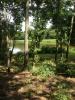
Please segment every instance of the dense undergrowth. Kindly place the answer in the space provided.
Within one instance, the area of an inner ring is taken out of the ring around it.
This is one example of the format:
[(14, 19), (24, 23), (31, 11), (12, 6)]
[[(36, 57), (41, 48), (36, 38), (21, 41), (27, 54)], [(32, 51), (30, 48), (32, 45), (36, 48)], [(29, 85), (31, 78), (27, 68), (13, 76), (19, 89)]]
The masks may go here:
[[(36, 75), (39, 75), (45, 77), (43, 76), (48, 76), (57, 74), (58, 76), (58, 74), (71, 77), (75, 77), (75, 64), (67, 62), (65, 63), (63, 62), (62, 64), (60, 61), (56, 64), (54, 60), (49, 60), (51, 59), (45, 60), (43, 56), (43, 58), (39, 57), (39, 55), (37, 55), (34, 60), (34, 65), (32, 62), (33, 59), (30, 59), (29, 61), (29, 65), (28, 69), (33, 71), (31, 72)], [(23, 53), (18, 53), (15, 57), (14, 55), (14, 60), (13, 64), (18, 67), (16, 67), (17, 71), (18, 71), (22, 70), (24, 65), (23, 66), (23, 62), (24, 58)]]

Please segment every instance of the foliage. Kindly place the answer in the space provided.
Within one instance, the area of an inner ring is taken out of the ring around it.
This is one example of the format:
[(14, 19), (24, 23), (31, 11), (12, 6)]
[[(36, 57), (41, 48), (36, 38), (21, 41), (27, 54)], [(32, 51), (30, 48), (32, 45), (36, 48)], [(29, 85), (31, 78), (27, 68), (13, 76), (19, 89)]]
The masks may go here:
[[(65, 54), (65, 50), (63, 49), (64, 43), (67, 47), (67, 51), (66, 55), (68, 55), (69, 51), (69, 45), (70, 45), (69, 41), (71, 37), (69, 33), (70, 33), (71, 27), (71, 19), (74, 14), (74, 5), (73, 1), (69, 0), (35, 0), (31, 0), (31, 4), (29, 6), (29, 12), (28, 10), (29, 15), (27, 16), (33, 16), (33, 19), (32, 26), (35, 28), (29, 31), (31, 32), (29, 33), (31, 41), (30, 55), (34, 58), (34, 60), (38, 61), (39, 57), (40, 56), (35, 56), (39, 53), (42, 54), (51, 53), (49, 54), (54, 54), (56, 53), (59, 57), (59, 53), (61, 53), (61, 57), (64, 52)], [(6, 0), (2, 1), (2, 0), (0, 2), (0, 23), (1, 21), (0, 28), (0, 49), (0, 56), (1, 60), (8, 59), (6, 58), (8, 51), (7, 53), (8, 49), (7, 46), (9, 41), (6, 40), (7, 35), (10, 39), (13, 39), (15, 37), (20, 39), (23, 38), (24, 40), (23, 34), (19, 34), (18, 30), (19, 31), (21, 31), (21, 22), (25, 19), (29, 17), (24, 18), (26, 14), (26, 4), (27, 0), (26, 1), (22, 0), (23, 1), (17, 0), (13, 1), (15, 0), (9, 1), (11, 0)], [(24, 64), (22, 63), (24, 59), (21, 59), (20, 54), (17, 54), (16, 58), (15, 59), (18, 64)], [(71, 75), (72, 72), (73, 76), (75, 72), (71, 71), (73, 69), (72, 67), (70, 68), (66, 66), (66, 68), (63, 68), (64, 71), (67, 68), (66, 73)], [(44, 41), (43, 38), (55, 38), (56, 40), (56, 42), (54, 41), (49, 42), (48, 40), (46, 41)], [(46, 26), (48, 22), (53, 24), (51, 28), (47, 29)], [(8, 12), (9, 13), (10, 17), (13, 17), (13, 22), (8, 18), (7, 17)], [(54, 47), (49, 47), (51, 46), (55, 46), (56, 43), (56, 48)], [(4, 9), (7, 14), (5, 16)], [(47, 43), (47, 46), (42, 46), (45, 45), (46, 45)], [(38, 47), (40, 50), (37, 50)], [(65, 57), (68, 58), (68, 56)], [(74, 26), (73, 29), (74, 30)], [(72, 32), (74, 33), (74, 31)], [(43, 40), (43, 42), (41, 41)], [(62, 66), (64, 66), (63, 64)], [(41, 49), (40, 48), (41, 46)]]
[(45, 62), (40, 65), (34, 67), (36, 68), (32, 70), (33, 75), (40, 75), (38, 76), (43, 77), (54, 76), (55, 74), (55, 72), (56, 70), (54, 65), (51, 64), (53, 63), (49, 63)]
[(14, 55), (15, 64), (20, 66), (21, 64), (23, 67), (24, 61), (24, 54), (21, 52), (18, 53)]
[(64, 90), (60, 90), (55, 92), (54, 92), (52, 96), (52, 100), (71, 100), (71, 96), (68, 92), (67, 94)]
[(16, 32), (15, 36), (15, 40), (24, 40), (24, 33), (22, 32)]
[(1, 0), (0, 3), (0, 24), (1, 22), (0, 27), (0, 45), (1, 51), (0, 49), (1, 55), (0, 53), (1, 59), (0, 60), (3, 60), (4, 64), (7, 64), (10, 54), (9, 56), (9, 41), (10, 43), (9, 39), (13, 39), (15, 36), (16, 32), (20, 30), (21, 29), (20, 24), (22, 22), (22, 18), (24, 18), (20, 16), (22, 16), (22, 13), (20, 9), (21, 8), (18, 3), (17, 5), (16, 2), (8, 0), (3, 0), (5, 1)]
[(45, 39), (56, 39), (56, 33), (54, 29), (50, 28), (49, 29), (45, 29), (44, 38)]
[(59, 73), (63, 74), (67, 76), (75, 76), (75, 65), (73, 64), (68, 64), (62, 63), (64, 64), (58, 64), (57, 68), (57, 72), (59, 75)]
[[(45, 54), (50, 53), (51, 54), (55, 54), (56, 52), (56, 47), (44, 46), (43, 45), (40, 51), (38, 51), (38, 53)], [(58, 53), (62, 53), (61, 52), (65, 53), (64, 47), (63, 49), (59, 48), (58, 51)]]
[(59, 83), (58, 81), (56, 85), (58, 89), (63, 89), (61, 90), (65, 89), (66, 90), (73, 87), (72, 86), (69, 82), (64, 81), (60, 81)]

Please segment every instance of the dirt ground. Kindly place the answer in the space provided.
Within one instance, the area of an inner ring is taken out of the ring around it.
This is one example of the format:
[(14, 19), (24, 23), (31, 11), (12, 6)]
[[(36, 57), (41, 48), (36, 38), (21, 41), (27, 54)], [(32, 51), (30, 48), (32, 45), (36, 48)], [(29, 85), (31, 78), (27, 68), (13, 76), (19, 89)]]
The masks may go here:
[(67, 85), (68, 86), (64, 86), (63, 90), (64, 90), (69, 93), (71, 94), (72, 98), (72, 100), (75, 100), (75, 78), (64, 77), (62, 76), (49, 77), (46, 79), (42, 79), (38, 76), (33, 76), (30, 72), (24, 71), (26, 72), (21, 72), (16, 74), (14, 73), (10, 73), (9, 76), (6, 72), (2, 72), (2, 74), (0, 71), (0, 100), (54, 100), (52, 99), (52, 95), (55, 91), (59, 91), (59, 85), (62, 91), (61, 85), (62, 83), (66, 83)]

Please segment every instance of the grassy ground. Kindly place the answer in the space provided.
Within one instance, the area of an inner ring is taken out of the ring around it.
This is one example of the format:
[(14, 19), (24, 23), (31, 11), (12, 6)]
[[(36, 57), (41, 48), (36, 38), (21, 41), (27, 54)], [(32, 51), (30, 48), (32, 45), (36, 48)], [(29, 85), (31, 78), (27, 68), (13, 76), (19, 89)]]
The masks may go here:
[[(55, 39), (45, 39), (41, 41), (41, 46), (55, 46), (56, 42), (55, 43)], [(16, 40), (15, 45), (16, 48), (21, 48), (19, 49), (24, 50), (24, 40)], [(29, 40), (29, 47), (31, 43), (31, 40)], [(11, 44), (12, 46), (12, 43)]]
[[(52, 46), (50, 47), (55, 47), (56, 43), (56, 40), (54, 39), (45, 39), (41, 41), (41, 46), (50, 46), (48, 47)], [(70, 51), (69, 55), (69, 59), (74, 61), (75, 59), (75, 47), (74, 46), (70, 46), (70, 50), (69, 53)], [(21, 48), (19, 49), (24, 50), (24, 40), (16, 40), (15, 45), (16, 48)], [(31, 41), (29, 39), (29, 47), (31, 45)], [(46, 58), (50, 56), (50, 54), (46, 54), (49, 56), (46, 56)], [(53, 57), (54, 59), (54, 54)], [(44, 54), (43, 56), (45, 56)]]

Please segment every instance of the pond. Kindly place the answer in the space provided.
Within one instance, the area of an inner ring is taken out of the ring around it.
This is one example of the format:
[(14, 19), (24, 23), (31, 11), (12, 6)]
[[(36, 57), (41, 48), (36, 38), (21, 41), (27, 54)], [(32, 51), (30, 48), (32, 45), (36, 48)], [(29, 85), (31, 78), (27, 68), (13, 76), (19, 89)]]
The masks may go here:
[[(18, 48), (14, 48), (13, 50), (13, 54), (17, 54), (18, 52), (22, 52), (22, 50)], [(12, 51), (12, 47), (11, 48), (10, 46), (9, 51)]]

